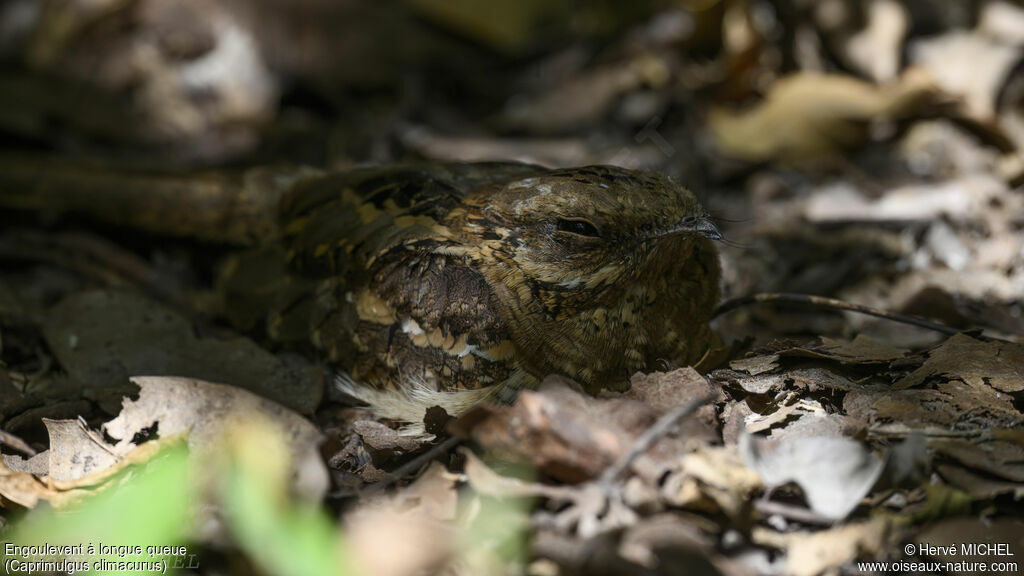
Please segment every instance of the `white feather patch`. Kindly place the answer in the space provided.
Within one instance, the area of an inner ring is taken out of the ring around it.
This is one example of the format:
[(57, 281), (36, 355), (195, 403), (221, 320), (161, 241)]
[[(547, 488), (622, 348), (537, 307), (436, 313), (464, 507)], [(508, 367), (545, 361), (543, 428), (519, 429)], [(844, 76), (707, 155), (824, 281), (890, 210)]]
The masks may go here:
[(503, 385), (490, 386), (475, 390), (447, 391), (439, 391), (423, 379), (409, 378), (396, 388), (380, 389), (354, 381), (347, 373), (339, 373), (335, 379), (335, 387), (342, 392), (368, 404), (374, 415), (378, 417), (405, 423), (399, 431), (402, 435), (415, 436), (426, 436), (423, 426), (423, 419), (427, 409), (434, 406), (441, 406), (449, 415), (458, 416), (476, 404), (498, 395)]

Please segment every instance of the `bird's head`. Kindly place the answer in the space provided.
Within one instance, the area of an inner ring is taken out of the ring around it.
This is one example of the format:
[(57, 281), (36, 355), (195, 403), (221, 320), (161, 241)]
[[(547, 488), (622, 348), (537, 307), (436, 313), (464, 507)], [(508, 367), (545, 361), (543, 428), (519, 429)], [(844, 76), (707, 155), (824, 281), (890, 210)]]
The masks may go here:
[(474, 208), (466, 227), (485, 241), (490, 240), (496, 254), (543, 288), (555, 290), (562, 288), (599, 291), (633, 280), (643, 274), (668, 266), (681, 265), (697, 241), (722, 238), (720, 232), (692, 192), (663, 175), (602, 166), (553, 171), (492, 185), (470, 196), (466, 203)]

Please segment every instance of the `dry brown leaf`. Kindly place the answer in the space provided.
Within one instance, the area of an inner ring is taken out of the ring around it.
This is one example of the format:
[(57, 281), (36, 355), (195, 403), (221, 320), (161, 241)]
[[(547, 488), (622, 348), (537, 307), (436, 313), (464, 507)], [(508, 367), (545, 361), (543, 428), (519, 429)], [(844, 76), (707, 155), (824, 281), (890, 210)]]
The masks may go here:
[(870, 422), (899, 422), (913, 429), (925, 431), (932, 430), (940, 433), (951, 429), (966, 432), (975, 432), (1017, 426), (1022, 420), (1020, 412), (1014, 407), (1012, 398), (991, 388), (971, 386), (955, 380), (939, 383), (934, 390), (908, 389), (884, 394), (871, 403)]
[(661, 558), (667, 556), (674, 563), (685, 563), (687, 574), (715, 576), (720, 573), (709, 560), (708, 556), (714, 548), (710, 541), (696, 525), (684, 521), (675, 515), (665, 514), (646, 518), (643, 522), (627, 529), (620, 542), (618, 552), (621, 557), (652, 570), (659, 568)]
[[(595, 401), (565, 386), (542, 386), (536, 391), (523, 391), (513, 406), (489, 407), (482, 410), (486, 415), (471, 431), (471, 437), (501, 459), (530, 463), (542, 472), (563, 481), (573, 483), (595, 478), (627, 449), (629, 438), (625, 431), (614, 422), (603, 422), (591, 408)], [(635, 409), (647, 411), (649, 422), (653, 423), (655, 416), (652, 409), (636, 403)]]
[(403, 435), (393, 428), (375, 421), (365, 420), (358, 420), (352, 423), (352, 430), (362, 438), (364, 446), (371, 455), (378, 455), (382, 458), (374, 458), (378, 463), (383, 459), (399, 456), (412, 452), (422, 447), (423, 442), (420, 438)]
[[(658, 372), (647, 374), (637, 373), (630, 379), (630, 388), (620, 398), (639, 401), (653, 408), (659, 417), (673, 409), (694, 399), (709, 395), (713, 396), (715, 400), (699, 408), (693, 415), (678, 424), (676, 435), (691, 441), (706, 442), (717, 442), (720, 438), (718, 417), (714, 404), (725, 400), (725, 395), (721, 388), (711, 383), (693, 368), (683, 368), (668, 372)], [(636, 428), (630, 427), (630, 431), (641, 431)], [(659, 453), (654, 449), (653, 454)]]
[(888, 363), (896, 359), (905, 357), (910, 351), (906, 349), (897, 347), (877, 341), (863, 334), (859, 334), (851, 341), (842, 341), (822, 336), (820, 346), (794, 348), (779, 352), (783, 356), (805, 356), (825, 359), (848, 363), (863, 364)]
[[(669, 373), (635, 376), (632, 391), (622, 395), (606, 394), (600, 398), (592, 398), (569, 386), (565, 378), (548, 377), (536, 391), (523, 391), (512, 406), (484, 407), (464, 419), (473, 421), (469, 435), (500, 458), (529, 463), (544, 473), (563, 481), (573, 483), (595, 478), (630, 447), (635, 438), (653, 424), (661, 412), (704, 395), (711, 389), (705, 379), (690, 368)], [(663, 466), (684, 451), (686, 442), (718, 439), (717, 418), (713, 407), (706, 406), (681, 424), (682, 432), (664, 437), (634, 464), (634, 469), (656, 475)]]
[(929, 447), (933, 449), (939, 454), (960, 464), (1013, 482), (1024, 483), (1024, 447), (1011, 442), (995, 440), (937, 439), (929, 442)]
[(958, 334), (951, 337), (939, 346), (928, 352), (928, 359), (921, 367), (895, 383), (894, 388), (903, 389), (919, 386), (927, 379), (940, 376), (949, 379), (957, 379), (977, 388), (991, 387), (1006, 393), (1014, 393), (1024, 391), (1024, 346), (1015, 343), (992, 341), (984, 342), (963, 334)]
[(728, 366), (733, 370), (744, 372), (752, 376), (756, 376), (766, 372), (771, 372), (779, 368), (779, 354), (769, 354), (750, 357), (731, 361)]
[(966, 493), (973, 498), (979, 500), (988, 500), (1004, 494), (1009, 494), (1018, 500), (1024, 497), (1024, 483), (995, 479), (987, 475), (983, 475), (973, 472), (966, 468), (951, 464), (941, 464), (935, 467), (939, 475), (950, 485)]
[(801, 414), (791, 423), (781, 428), (772, 429), (768, 437), (773, 440), (798, 437), (852, 437), (867, 424), (848, 416), (839, 414), (832, 414), (820, 412), (810, 412)]
[(520, 479), (499, 475), (478, 457), (468, 449), (460, 448), (459, 452), (466, 459), (465, 466), (466, 479), (470, 486), (478, 493), (483, 495), (501, 498), (516, 497), (545, 497), (557, 500), (570, 500), (574, 498), (575, 491), (569, 488), (526, 482)]
[(860, 387), (848, 378), (831, 370), (823, 368), (799, 368), (772, 373), (764, 373), (753, 376), (722, 370), (715, 371), (712, 376), (717, 381), (734, 385), (751, 394), (766, 394), (770, 392), (779, 392), (785, 389), (806, 389), (812, 391), (821, 389), (842, 391), (855, 389)]

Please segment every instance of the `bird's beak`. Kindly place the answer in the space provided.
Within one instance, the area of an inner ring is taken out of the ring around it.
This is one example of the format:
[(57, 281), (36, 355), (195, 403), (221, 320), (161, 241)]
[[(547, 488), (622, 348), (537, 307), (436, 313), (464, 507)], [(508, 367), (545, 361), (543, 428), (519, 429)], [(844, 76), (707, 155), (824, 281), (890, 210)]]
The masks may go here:
[(723, 235), (712, 219), (708, 216), (703, 216), (698, 219), (694, 227), (694, 231), (712, 240), (723, 240)]
[(722, 240), (723, 236), (719, 229), (712, 219), (707, 215), (703, 215), (694, 219), (680, 222), (666, 229), (657, 232), (654, 236), (661, 237), (684, 233), (695, 233), (713, 240)]

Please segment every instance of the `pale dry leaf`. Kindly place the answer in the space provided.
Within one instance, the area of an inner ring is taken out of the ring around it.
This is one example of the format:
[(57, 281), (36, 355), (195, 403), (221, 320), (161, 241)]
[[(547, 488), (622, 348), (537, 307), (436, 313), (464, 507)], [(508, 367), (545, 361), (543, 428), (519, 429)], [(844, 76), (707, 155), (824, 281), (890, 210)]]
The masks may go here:
[(5, 500), (26, 508), (34, 508), (41, 499), (46, 500), (53, 498), (56, 492), (30, 473), (15, 471), (8, 468), (4, 462), (0, 461), (0, 507), (6, 507)]
[(752, 414), (745, 419), (746, 432), (753, 434), (767, 430), (792, 418), (796, 418), (805, 414), (824, 414), (824, 410), (819, 402), (808, 398), (802, 398), (792, 404), (782, 406), (773, 412), (766, 414)]
[(425, 573), (432, 573), (444, 564), (455, 552), (456, 533), (452, 525), (435, 521), (416, 513), (401, 513), (388, 506), (365, 505), (345, 517), (346, 547), (353, 551), (352, 560), (358, 574), (371, 574), (379, 576), (412, 576)]
[[(54, 508), (61, 508), (81, 501), (110, 486), (110, 479), (129, 467), (147, 462), (167, 447), (180, 443), (184, 437), (180, 435), (173, 435), (145, 443), (103, 466), (101, 462), (95, 462), (87, 474), (72, 477), (68, 479), (57, 479), (50, 476), (48, 469), (46, 474), (34, 474), (12, 470), (0, 461), (0, 496), (18, 504), (30, 508), (35, 507), (40, 500), (47, 500)], [(67, 441), (73, 446), (82, 439), (80, 435), (72, 433), (69, 439), (58, 434), (57, 442)], [(49, 460), (49, 452), (44, 452), (36, 457)], [(82, 467), (74, 467), (73, 472), (79, 472)], [(64, 465), (58, 460), (59, 467)]]
[(773, 440), (778, 440), (786, 438), (809, 437), (853, 437), (857, 431), (865, 426), (849, 416), (834, 413), (814, 412), (807, 412), (800, 415), (791, 423), (783, 427), (772, 429), (768, 437)]
[(673, 471), (669, 473), (662, 488), (663, 496), (668, 503), (694, 509), (701, 509), (706, 502), (731, 517), (740, 516), (753, 493), (763, 486), (756, 472), (745, 466), (736, 446), (709, 446), (705, 445), (683, 456)]
[(468, 449), (460, 448), (459, 451), (466, 460), (464, 468), (467, 482), (477, 493), (487, 496), (502, 498), (519, 497), (544, 497), (559, 501), (569, 501), (575, 497), (576, 491), (570, 488), (527, 482), (517, 478), (504, 476), (497, 473), (478, 457)]
[(187, 378), (139, 376), (131, 380), (140, 387), (138, 400), (124, 399), (122, 412), (114, 419), (103, 425), (103, 430), (117, 441), (115, 451), (120, 455), (134, 448), (132, 440), (137, 433), (156, 425), (161, 437), (187, 431), (190, 447), (210, 450), (226, 429), (258, 417), (272, 422), (279, 427), (289, 448), (293, 470), (293, 487), (297, 493), (316, 500), (325, 495), (328, 485), (327, 471), (317, 449), (323, 435), (308, 421), (298, 414), (276, 403), (236, 387)]
[(995, 0), (987, 3), (981, 8), (978, 21), (978, 31), (983, 34), (1007, 44), (1024, 45), (1024, 7), (1007, 1)]
[(820, 574), (835, 573), (841, 567), (859, 558), (870, 559), (878, 558), (886, 541), (887, 526), (885, 522), (880, 520), (852, 523), (814, 533), (798, 532), (783, 534), (774, 533), (765, 528), (755, 528), (751, 538), (755, 543), (780, 548), (786, 551), (786, 573), (795, 576), (816, 576)]
[(3, 454), (2, 457), (3, 462), (7, 467), (11, 471), (28, 473), (40, 477), (48, 475), (49, 471), (49, 455), (47, 451), (44, 451), (35, 455), (30, 458), (26, 459), (18, 455)]
[(396, 504), (415, 507), (424, 517), (440, 521), (452, 521), (456, 518), (458, 496), (457, 487), (459, 480), (459, 475), (450, 473), (438, 462), (432, 462), (426, 471), (412, 483), (400, 492), (394, 499)]
[(867, 27), (850, 37), (845, 43), (846, 56), (857, 69), (876, 81), (885, 81), (893, 79), (899, 70), (903, 42), (908, 26), (908, 16), (904, 7), (894, 0), (873, 0), (867, 4)]
[(843, 184), (820, 188), (803, 206), (801, 212), (811, 222), (930, 222), (942, 217), (961, 222), (979, 221), (985, 218), (989, 199), (1003, 195), (1006, 185), (993, 175), (974, 174), (936, 184), (909, 184), (890, 189), (880, 198), (871, 198), (865, 193), (847, 184)]
[(867, 124), (874, 120), (901, 119), (917, 112), (936, 95), (930, 78), (920, 71), (912, 71), (881, 88), (849, 76), (812, 74), (796, 74), (777, 81), (762, 103), (749, 110), (737, 112), (717, 108), (711, 110), (708, 120), (710, 130), (717, 146), (724, 155), (753, 162), (776, 160), (784, 162), (807, 162), (840, 153), (844, 150), (858, 146), (867, 139)]
[(50, 479), (61, 481), (72, 481), (112, 466), (120, 460), (120, 455), (115, 453), (115, 448), (104, 440), (102, 436), (87, 428), (82, 420), (59, 420), (43, 419), (49, 436), (49, 463), (48, 470)]
[(739, 448), (747, 465), (759, 475), (766, 486), (775, 487), (794, 482), (800, 486), (811, 509), (822, 517), (837, 520), (845, 518), (869, 492), (881, 474), (885, 463), (873, 455), (860, 444), (847, 438), (827, 437), (800, 437), (768, 441), (758, 440), (748, 435), (740, 437)]
[(911, 62), (928, 70), (944, 91), (964, 97), (968, 114), (985, 122), (995, 117), (996, 100), (1012, 69), (1024, 53), (1022, 47), (1000, 42), (975, 31), (952, 30), (940, 36), (922, 39), (911, 43), (909, 52)]

